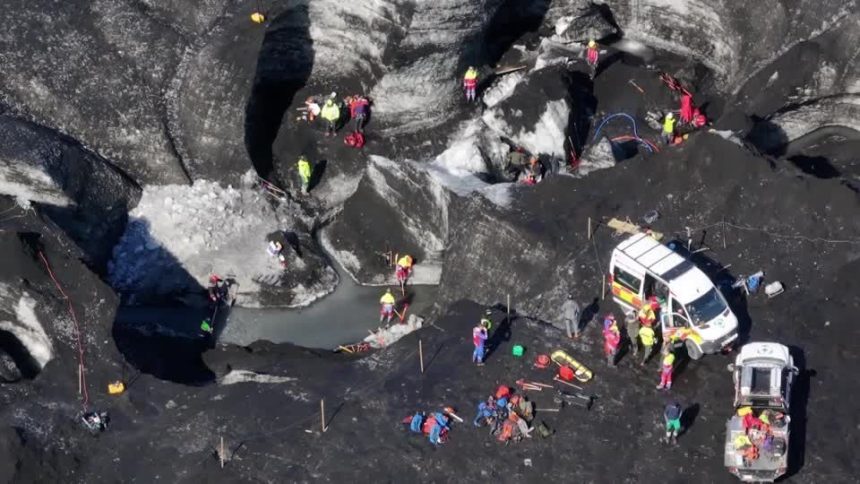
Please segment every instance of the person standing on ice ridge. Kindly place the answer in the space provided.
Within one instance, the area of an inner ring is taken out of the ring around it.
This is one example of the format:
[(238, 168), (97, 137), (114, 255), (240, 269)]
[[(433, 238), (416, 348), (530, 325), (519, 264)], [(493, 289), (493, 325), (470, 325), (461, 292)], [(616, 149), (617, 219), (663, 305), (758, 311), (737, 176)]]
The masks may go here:
[(592, 80), (595, 78), (598, 65), (599, 61), (599, 52), (597, 43), (592, 39), (588, 41), (586, 54), (586, 58), (590, 71), (590, 77)]
[(474, 349), (472, 359), (472, 361), (479, 366), (483, 365), (485, 343), (488, 337), (487, 323), (482, 319), (480, 323), (474, 328), (472, 332)]
[(326, 136), (334, 136), (337, 130), (337, 125), (340, 118), (340, 109), (336, 103), (335, 104), (334, 96), (330, 96), (326, 101), (321, 111), (321, 117), (326, 123)]
[(380, 300), (381, 307), (380, 316), (380, 324), (386, 319), (386, 324), (390, 324), (393, 316), (394, 311), (394, 307), (396, 300), (390, 288), (389, 287), (383, 295)]
[(655, 388), (660, 389), (671, 389), (672, 383), (673, 366), (675, 359), (674, 353), (670, 352), (665, 355), (662, 361), (661, 371), (661, 377), (659, 385)]
[(402, 291), (404, 291), (406, 283), (412, 272), (413, 263), (413, 259), (410, 255), (405, 255), (397, 261), (396, 266), (395, 275), (396, 279), (400, 285)]
[(464, 76), (463, 84), (466, 98), (467, 102), (474, 102), (476, 97), (476, 91), (478, 79), (478, 71), (471, 65), (467, 70)]
[(661, 138), (665, 145), (669, 145), (672, 143), (674, 135), (675, 120), (673, 112), (668, 112), (664, 118), (662, 130), (661, 134)]
[(355, 121), (355, 131), (363, 134), (363, 128), (369, 113), (369, 103), (368, 99), (359, 95), (355, 95), (348, 104), (350, 111), (350, 117)]
[(309, 184), (312, 172), (310, 164), (307, 158), (303, 155), (299, 157), (297, 167), (300, 179), (302, 193), (307, 194), (309, 190)]

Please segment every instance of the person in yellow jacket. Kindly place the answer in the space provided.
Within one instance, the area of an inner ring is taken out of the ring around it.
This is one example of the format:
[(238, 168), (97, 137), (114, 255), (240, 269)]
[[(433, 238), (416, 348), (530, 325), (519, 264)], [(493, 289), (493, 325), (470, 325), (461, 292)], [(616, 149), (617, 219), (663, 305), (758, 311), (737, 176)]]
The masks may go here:
[(393, 316), (394, 311), (394, 307), (396, 300), (390, 288), (386, 290), (386, 291), (380, 299), (381, 308), (380, 313), (380, 324), (386, 319), (386, 324), (390, 324)]
[(663, 126), (661, 134), (661, 137), (665, 145), (669, 145), (672, 143), (674, 135), (675, 120), (673, 112), (670, 112), (666, 114), (663, 122)]
[(325, 102), (324, 106), (322, 108), (320, 117), (326, 122), (326, 136), (334, 136), (336, 132), (338, 123), (340, 118), (340, 108), (335, 102), (334, 96), (330, 96)]
[(656, 335), (654, 329), (650, 326), (641, 325), (638, 334), (638, 335), (643, 347), (643, 358), (639, 365), (644, 367), (651, 355), (656, 341)]
[(306, 157), (303, 155), (300, 156), (297, 164), (298, 172), (300, 177), (302, 193), (306, 194), (309, 190), (309, 184), (312, 172), (310, 163)]
[(408, 255), (404, 255), (397, 261), (395, 275), (398, 282), (401, 286), (403, 288), (411, 274), (412, 270), (413, 262), (413, 258)]
[(475, 102), (477, 84), (478, 72), (476, 68), (472, 66), (470, 66), (465, 73), (464, 78), (463, 85), (467, 102)]

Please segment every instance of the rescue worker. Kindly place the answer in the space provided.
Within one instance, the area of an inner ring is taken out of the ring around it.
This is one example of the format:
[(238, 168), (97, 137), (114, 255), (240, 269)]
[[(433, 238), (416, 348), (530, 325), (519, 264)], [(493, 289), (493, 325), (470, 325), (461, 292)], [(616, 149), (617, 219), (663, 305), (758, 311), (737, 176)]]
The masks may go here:
[(661, 138), (664, 144), (668, 145), (672, 144), (674, 136), (675, 124), (675, 120), (673, 112), (668, 112), (665, 116), (662, 127)]
[(661, 377), (659, 385), (655, 388), (670, 390), (672, 385), (672, 376), (674, 368), (674, 364), (675, 358), (674, 353), (670, 352), (663, 357), (661, 369)]
[(604, 340), (604, 350), (608, 365), (612, 367), (616, 367), (616, 356), (617, 356), (620, 343), (620, 332), (613, 316), (609, 315), (604, 322), (604, 328), (603, 332)]
[(337, 125), (340, 118), (340, 109), (335, 102), (333, 95), (326, 100), (321, 112), (321, 117), (326, 123), (326, 129), (325, 136), (335, 136), (337, 129)]
[(680, 115), (679, 115), (681, 123), (686, 124), (691, 122), (693, 118), (693, 110), (692, 95), (688, 92), (684, 91), (681, 95), (680, 102)]
[(385, 324), (390, 324), (393, 316), (394, 311), (394, 307), (396, 300), (390, 288), (389, 287), (383, 295), (380, 300), (381, 307), (380, 316), (380, 323), (382, 323), (384, 319), (387, 319)]
[(511, 403), (507, 403), (508, 413), (508, 420), (512, 421), (518, 428), (521, 436), (528, 438), (531, 438), (530, 432), (533, 430), (524, 419), (519, 416), (514, 410)]
[(363, 96), (357, 95), (352, 98), (348, 105), (350, 110), (350, 117), (355, 123), (355, 132), (363, 132), (363, 128), (369, 113), (369, 100)]
[(638, 312), (638, 319), (642, 326), (653, 326), (656, 320), (656, 315), (653, 306), (650, 302), (643, 303)]
[(403, 289), (408, 279), (411, 275), (413, 264), (413, 259), (410, 255), (405, 255), (399, 259), (396, 264), (395, 276), (398, 282)]
[(592, 39), (590, 39), (587, 45), (586, 58), (590, 71), (590, 77), (592, 80), (595, 78), (598, 65), (599, 61), (599, 53), (597, 43)]
[(474, 102), (476, 97), (476, 91), (478, 79), (478, 72), (476, 68), (471, 65), (467, 70), (464, 76), (463, 84), (466, 98), (467, 102)]
[(304, 103), (305, 105), (303, 116), (301, 119), (305, 120), (309, 122), (313, 122), (321, 113), (321, 109), (320, 105), (318, 101), (315, 97), (311, 96), (306, 99)]
[(567, 335), (570, 338), (578, 339), (580, 334), (580, 326), (581, 310), (579, 305), (573, 298), (573, 294), (568, 294), (567, 300), (563, 304), (561, 308), (562, 317), (564, 321)]
[(482, 319), (478, 325), (474, 328), (472, 332), (474, 349), (473, 353), (472, 360), (477, 366), (483, 366), (483, 362), (485, 350), (485, 343), (488, 338), (487, 323)]
[(665, 442), (674, 444), (677, 443), (677, 437), (681, 429), (681, 424), (680, 420), (682, 415), (682, 409), (679, 403), (675, 402), (672, 402), (665, 407), (664, 412), (664, 418), (666, 429)]
[(441, 412), (434, 412), (433, 416), (435, 421), (435, 423), (432, 428), (428, 437), (430, 442), (435, 445), (443, 444), (444, 442), (443, 438), (448, 429), (449, 424), (449, 420), (448, 416)]
[(310, 163), (305, 155), (301, 155), (298, 161), (297, 166), (301, 184), (301, 189), (303, 194), (307, 194), (309, 190), (309, 184), (312, 172)]
[(692, 114), (692, 124), (694, 128), (699, 129), (703, 128), (707, 123), (707, 119), (705, 115), (701, 112), (699, 108), (694, 108)]
[(506, 158), (506, 162), (505, 171), (513, 176), (517, 178), (523, 173), (528, 165), (527, 161), (527, 156), (524, 149), (521, 147), (514, 147), (512, 146)]
[(274, 240), (270, 240), (267, 246), (267, 253), (272, 257), (276, 257), (279, 261), (280, 265), (285, 268), (287, 264), (286, 258), (283, 252), (283, 246), (280, 241)]
[(491, 394), (487, 400), (479, 403), (476, 416), (472, 424), (476, 427), (480, 427), (485, 424), (493, 427), (496, 414), (496, 404), (495, 399)]
[(638, 356), (638, 336), (640, 327), (637, 315), (634, 311), (630, 311), (625, 314), (625, 323), (628, 340), (634, 357)]
[(641, 340), (643, 348), (643, 358), (639, 366), (643, 366), (646, 364), (652, 353), (656, 338), (655, 330), (650, 326), (642, 325), (639, 330), (639, 339)]

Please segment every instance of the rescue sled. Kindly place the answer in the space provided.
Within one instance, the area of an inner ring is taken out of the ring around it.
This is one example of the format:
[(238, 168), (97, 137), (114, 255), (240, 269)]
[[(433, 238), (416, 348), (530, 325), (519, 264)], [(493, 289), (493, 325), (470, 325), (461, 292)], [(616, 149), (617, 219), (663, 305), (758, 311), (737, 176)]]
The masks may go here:
[(568, 366), (572, 368), (576, 379), (581, 382), (588, 382), (593, 376), (592, 371), (562, 350), (557, 350), (551, 354), (551, 360), (561, 366)]

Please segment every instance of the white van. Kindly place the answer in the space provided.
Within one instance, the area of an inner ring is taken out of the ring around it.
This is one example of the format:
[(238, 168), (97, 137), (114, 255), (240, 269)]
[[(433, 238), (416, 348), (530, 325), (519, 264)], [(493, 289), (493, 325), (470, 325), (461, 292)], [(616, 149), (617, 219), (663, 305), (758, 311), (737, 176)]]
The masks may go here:
[(658, 315), (662, 328), (664, 342), (678, 331), (683, 331), (688, 353), (692, 359), (699, 359), (704, 354), (717, 353), (737, 339), (738, 320), (729, 307), (723, 295), (709, 278), (691, 262), (647, 234), (638, 233), (620, 243), (612, 252), (609, 279), (614, 300), (627, 310), (638, 310), (652, 295), (663, 301)]

